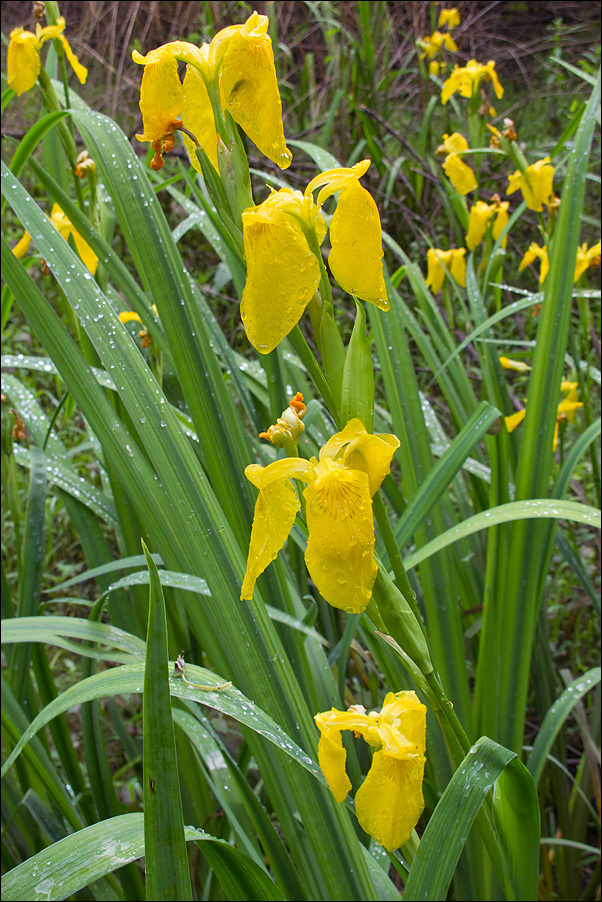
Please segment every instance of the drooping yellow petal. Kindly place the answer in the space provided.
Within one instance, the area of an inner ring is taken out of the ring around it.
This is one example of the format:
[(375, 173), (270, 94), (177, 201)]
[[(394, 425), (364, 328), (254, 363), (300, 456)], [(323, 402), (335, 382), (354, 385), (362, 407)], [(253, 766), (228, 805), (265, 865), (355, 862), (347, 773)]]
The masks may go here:
[(520, 188), (524, 200), (529, 208), (539, 212), (543, 211), (543, 204), (550, 204), (553, 196), (553, 182), (554, 168), (551, 164), (550, 158), (546, 157), (527, 167), (524, 172), (517, 170), (508, 177), (509, 183), (506, 193), (510, 195)]
[(41, 66), (39, 49), (40, 45), (35, 34), (19, 27), (11, 32), (7, 56), (8, 86), (16, 92), (19, 96), (33, 87), (38, 77)]
[(476, 189), (478, 185), (475, 174), (471, 167), (467, 164), (456, 154), (453, 153), (448, 155), (443, 164), (443, 169), (455, 188), (460, 194), (465, 195), (471, 191)]
[[(181, 117), (184, 125), (195, 137), (208, 156), (215, 169), (219, 171), (217, 148), (217, 136), (213, 112), (204, 79), (195, 67), (188, 64), (183, 84), (183, 89), (185, 98), (181, 113)], [(183, 132), (183, 139), (192, 165), (197, 171), (202, 172), (201, 166), (195, 151), (195, 143)]]
[(220, 83), (225, 108), (264, 155), (284, 169), (291, 165), (292, 155), (286, 145), (283, 128), (281, 103), (276, 74), (271, 39), (267, 33), (269, 19), (254, 12), (244, 25), (227, 27), (217, 34), (211, 43), (210, 64), (220, 70)]
[(524, 419), (526, 414), (526, 408), (517, 412), (510, 416), (505, 417), (505, 422), (508, 432), (512, 432)]
[(78, 253), (84, 264), (93, 276), (95, 274), (98, 262), (98, 257), (85, 240), (75, 228), (58, 204), (54, 203), (50, 217), (51, 222), (68, 243), (69, 237), (72, 236)]
[(446, 268), (459, 286), (465, 286), (466, 263), (464, 256), (466, 252), (464, 248), (447, 250), (435, 249), (430, 248), (427, 253), (427, 274), (426, 285), (430, 287), (434, 295), (442, 288), (446, 275)]
[(522, 259), (517, 270), (521, 271), (538, 259), (540, 260), (540, 268), (539, 283), (543, 284), (549, 270), (549, 260), (546, 246), (540, 247), (536, 242), (532, 242)]
[(12, 249), (14, 255), (20, 260), (28, 252), (31, 242), (31, 237), (27, 231), (25, 231), (22, 237)]
[(290, 479), (295, 477), (306, 480), (312, 479), (312, 465), (307, 461), (289, 458), (276, 461), (264, 468), (258, 465), (251, 465), (244, 470), (247, 477), (260, 491), (256, 502), (249, 549), (247, 567), (241, 590), (241, 599), (251, 600), (256, 580), (276, 557), (289, 534), (300, 506), (299, 499)]
[(408, 841), (424, 807), (422, 788), (425, 762), (424, 756), (406, 760), (400, 760), (388, 755), (384, 749), (374, 753), (372, 765), (367, 777), (355, 796), (355, 804), (358, 821), (365, 831), (388, 850), (392, 851)]
[(301, 224), (288, 212), (298, 206), (298, 216), (305, 217), (304, 199), (292, 192), (281, 191), (271, 195), (260, 205), (243, 212), (243, 233), (247, 270), (247, 281), (243, 292), (240, 313), (248, 339), (260, 353), (270, 353), (298, 322), (321, 281), (319, 262), (311, 251)]
[(341, 190), (336, 210), (331, 220), (330, 227), (331, 250), (328, 262), (335, 279), (346, 292), (374, 304), (382, 310), (389, 310), (382, 263), (383, 255), (381, 225), (377, 206), (371, 195), (360, 184), (355, 178), (348, 180)]
[(488, 204), (482, 201), (478, 201), (471, 207), (470, 214), (468, 231), (466, 235), (466, 245), (469, 250), (473, 250), (480, 244), (483, 239), (485, 232), (491, 213)]
[(374, 554), (374, 527), (368, 477), (358, 470), (350, 470), (339, 462), (324, 457), (314, 468), (316, 479), (304, 492), (307, 503), (307, 521), (309, 536), (305, 558), (311, 577), (324, 598), (335, 607), (356, 613), (364, 610), (370, 600), (377, 570)]
[(185, 101), (184, 89), (178, 74), (178, 66), (176, 57), (166, 49), (170, 45), (166, 45), (146, 57), (134, 56), (135, 61), (141, 63), (152, 56), (152, 60), (145, 64), (141, 86), (139, 106), (142, 114), (144, 133), (136, 136), (139, 141), (159, 141), (169, 134), (173, 133), (175, 122), (180, 114)]
[[(318, 751), (319, 764), (327, 783), (337, 802), (342, 803), (346, 798), (348, 793), (351, 789), (352, 785), (347, 775), (345, 767), (347, 753), (342, 744), (341, 732), (336, 730), (330, 730), (321, 733)], [(320, 727), (318, 719), (324, 715), (317, 715), (315, 719)]]
[(62, 44), (66, 56), (78, 79), (83, 84), (86, 82), (88, 71), (86, 67), (82, 65), (71, 48), (66, 38), (61, 33), (58, 37)]

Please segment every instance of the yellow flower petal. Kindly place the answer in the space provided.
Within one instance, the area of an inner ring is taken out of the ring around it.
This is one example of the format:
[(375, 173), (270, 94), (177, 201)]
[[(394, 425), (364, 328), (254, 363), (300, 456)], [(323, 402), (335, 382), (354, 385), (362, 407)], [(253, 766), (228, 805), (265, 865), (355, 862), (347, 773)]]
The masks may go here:
[(265, 354), (273, 350), (298, 322), (321, 281), (319, 262), (311, 251), (303, 227), (289, 212), (297, 206), (301, 218), (305, 213), (303, 199), (292, 192), (281, 191), (273, 194), (262, 204), (243, 212), (243, 232), (247, 269), (247, 278), (240, 309), (242, 319), (248, 339), (258, 351)]
[(66, 38), (62, 34), (57, 36), (61, 42), (66, 56), (76, 75), (80, 82), (80, 83), (85, 84), (88, 72), (87, 68), (81, 64), (71, 48)]
[(508, 432), (512, 432), (524, 419), (526, 414), (526, 408), (517, 412), (510, 416), (505, 417), (505, 422)]
[(550, 204), (553, 194), (553, 182), (554, 168), (551, 164), (550, 158), (546, 157), (527, 167), (524, 172), (516, 171), (508, 177), (509, 183), (506, 194), (510, 195), (520, 188), (523, 198), (530, 209), (540, 212), (543, 210), (543, 204)]
[(424, 756), (414, 759), (400, 760), (388, 755), (384, 749), (374, 754), (372, 765), (367, 777), (355, 796), (355, 805), (358, 821), (364, 830), (388, 850), (392, 851), (408, 841), (424, 807), (422, 788), (425, 762)]
[(374, 528), (368, 478), (366, 474), (356, 470), (350, 470), (341, 463), (325, 458), (314, 467), (316, 478), (304, 492), (307, 503), (307, 521), (309, 536), (305, 558), (311, 577), (324, 598), (333, 606), (348, 611), (359, 612), (364, 610), (370, 600), (377, 570), (374, 554)]
[(133, 321), (143, 323), (139, 315), (133, 311), (123, 311), (118, 314), (118, 317), (123, 324)]
[(226, 28), (219, 32), (211, 43), (210, 62), (214, 67), (220, 66), (220, 80), (224, 101), (224, 107), (264, 155), (284, 169), (291, 165), (292, 155), (286, 145), (283, 128), (281, 103), (276, 74), (271, 39), (267, 33), (268, 18), (254, 12), (244, 25)]
[[(195, 67), (188, 64), (183, 84), (183, 88), (185, 100), (180, 114), (184, 125), (195, 137), (208, 156), (215, 169), (219, 171), (217, 148), (217, 136), (214, 117), (207, 88), (204, 79)], [(195, 151), (195, 143), (183, 132), (183, 138), (192, 166), (198, 171), (203, 173)]]
[(41, 66), (39, 51), (40, 46), (35, 34), (18, 27), (11, 32), (7, 56), (8, 80), (8, 86), (19, 95), (29, 90), (35, 85)]
[(31, 242), (31, 237), (27, 231), (25, 231), (22, 237), (18, 242), (12, 249), (14, 255), (19, 259), (26, 255), (29, 249)]
[[(142, 80), (139, 105), (142, 114), (144, 134), (136, 136), (139, 141), (159, 141), (174, 130), (174, 123), (180, 114), (185, 101), (184, 89), (179, 77), (176, 57), (166, 50), (169, 44), (147, 56), (152, 56), (154, 60), (145, 64)], [(141, 57), (134, 61), (143, 62), (146, 58)]]
[(480, 244), (483, 239), (488, 222), (491, 215), (490, 209), (488, 204), (482, 201), (478, 201), (471, 207), (470, 214), (468, 231), (466, 235), (466, 245), (469, 250), (473, 250)]
[(93, 276), (95, 274), (98, 262), (98, 257), (85, 240), (75, 228), (58, 204), (55, 203), (51, 211), (50, 220), (55, 227), (66, 241), (72, 236), (78, 253), (84, 264)]
[(443, 169), (455, 188), (460, 194), (464, 195), (477, 188), (478, 186), (475, 174), (471, 167), (465, 163), (457, 154), (449, 154), (445, 160), (443, 165)]
[(347, 467), (365, 472), (369, 479), (369, 489), (372, 498), (389, 472), (392, 458), (400, 443), (396, 436), (388, 434), (371, 435), (367, 433), (359, 436), (349, 444), (345, 451), (343, 460)]
[(256, 502), (246, 571), (241, 590), (241, 599), (251, 600), (256, 580), (278, 554), (289, 534), (300, 506), (299, 499), (290, 479), (295, 477), (306, 480), (312, 478), (312, 466), (308, 461), (290, 458), (276, 461), (264, 468), (254, 464), (246, 468), (245, 475), (260, 491)]
[(549, 270), (549, 260), (546, 246), (541, 247), (533, 241), (519, 264), (518, 270), (521, 271), (538, 259), (540, 260), (540, 268), (539, 283), (543, 284)]
[(471, 98), (478, 90), (481, 81), (491, 81), (493, 85), (495, 94), (499, 98), (503, 97), (504, 90), (500, 83), (496, 73), (494, 61), (490, 61), (486, 64), (480, 64), (474, 59), (467, 62), (466, 66), (462, 67), (455, 66), (451, 76), (444, 83), (441, 96), (442, 103), (446, 104), (451, 96), (458, 91), (462, 97)]
[(454, 7), (455, 8), (445, 9), (441, 10), (438, 22), (438, 27), (440, 28), (447, 25), (450, 30), (459, 25), (461, 20), (458, 9)]
[[(345, 769), (346, 757), (346, 751), (342, 744), (341, 732), (336, 730), (321, 733), (318, 751), (318, 758), (320, 767), (328, 785), (338, 803), (343, 802), (352, 786)], [(316, 715), (316, 722), (323, 715)]]
[(459, 286), (465, 286), (466, 262), (464, 258), (465, 248), (445, 250), (430, 248), (427, 253), (427, 274), (426, 285), (430, 287), (434, 295), (442, 288), (446, 275), (446, 268)]
[(381, 225), (377, 206), (370, 194), (360, 184), (356, 177), (348, 180), (341, 190), (336, 210), (331, 220), (330, 227), (331, 250), (328, 262), (335, 279), (346, 292), (374, 304), (381, 309), (388, 311), (389, 307), (383, 273), (382, 261), (383, 255)]
[(598, 243), (588, 250), (587, 244), (584, 244), (579, 247), (577, 253), (574, 281), (577, 282), (582, 275), (590, 267), (599, 266), (602, 250), (601, 242), (599, 240)]
[(500, 364), (503, 368), (513, 370), (519, 372), (526, 372), (532, 369), (528, 364), (523, 362), (514, 360), (503, 356), (499, 357)]

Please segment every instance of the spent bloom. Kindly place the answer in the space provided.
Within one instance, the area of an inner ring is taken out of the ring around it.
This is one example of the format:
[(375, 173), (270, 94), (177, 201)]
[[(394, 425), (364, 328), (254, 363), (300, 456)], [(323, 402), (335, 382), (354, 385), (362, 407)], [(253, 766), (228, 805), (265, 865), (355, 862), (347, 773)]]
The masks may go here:
[(495, 61), (490, 61), (486, 64), (481, 64), (473, 59), (468, 62), (465, 67), (455, 66), (453, 72), (443, 85), (441, 96), (442, 103), (446, 104), (452, 95), (458, 91), (462, 97), (469, 98), (476, 94), (481, 83), (492, 81), (495, 95), (499, 98), (503, 96), (504, 90), (499, 81), (495, 68)]
[[(277, 82), (271, 39), (267, 33), (269, 18), (254, 12), (243, 25), (230, 26), (219, 31), (210, 43), (199, 46), (178, 40), (162, 46), (144, 56), (134, 50), (132, 59), (145, 67), (141, 87), (140, 108), (142, 113), (144, 133), (136, 136), (138, 140), (151, 142), (155, 155), (153, 169), (163, 166), (162, 153), (173, 149), (174, 130), (183, 126), (194, 135), (217, 170), (218, 131), (214, 115), (214, 104), (229, 112), (234, 120), (265, 155), (282, 168), (288, 168), (292, 159), (284, 138), (281, 102)], [(195, 142), (184, 133), (184, 139), (193, 167), (201, 171), (195, 151)], [(178, 74), (178, 59), (188, 63), (183, 83)]]
[(447, 154), (443, 164), (443, 169), (455, 188), (460, 194), (465, 195), (478, 187), (475, 174), (471, 167), (463, 161), (461, 154), (469, 150), (468, 141), (459, 133), (455, 131), (452, 135), (444, 134), (443, 139), (443, 144), (436, 149), (438, 154)]
[(550, 157), (546, 157), (529, 166), (522, 172), (518, 170), (508, 177), (509, 183), (506, 194), (510, 195), (519, 189), (529, 209), (539, 212), (543, 209), (543, 204), (549, 205), (553, 199), (553, 182), (554, 168), (551, 164)]
[(354, 705), (345, 712), (335, 709), (317, 714), (314, 718), (321, 732), (318, 754), (322, 772), (338, 803), (343, 802), (352, 786), (345, 769), (346, 751), (342, 744), (341, 731), (348, 730), (361, 737), (375, 750), (368, 775), (355, 795), (355, 809), (358, 821), (364, 830), (390, 852), (408, 841), (424, 807), (422, 788), (425, 763), (426, 735), (426, 708), (412, 690), (386, 694), (381, 712), (371, 711), (367, 715), (363, 706)]
[(427, 253), (427, 274), (426, 285), (430, 287), (433, 294), (437, 294), (442, 287), (447, 275), (450, 274), (458, 285), (465, 286), (466, 266), (465, 256), (466, 248), (445, 250), (430, 248)]
[[(496, 241), (508, 222), (508, 212), (509, 202), (502, 202), (498, 195), (494, 195), (490, 204), (478, 200), (472, 207), (470, 213), (468, 231), (466, 235), (466, 244), (468, 249), (472, 251), (482, 242), (488, 225), (492, 222), (492, 238)], [(506, 247), (507, 237), (502, 240), (502, 246)]]
[[(244, 245), (247, 267), (247, 280), (241, 301), (241, 316), (248, 339), (259, 352), (267, 353), (274, 349), (298, 322), (319, 286), (322, 271), (320, 246), (326, 234), (326, 224), (320, 210), (326, 199), (340, 191), (336, 210), (330, 221), (330, 252), (328, 261), (331, 272), (344, 291), (386, 310), (388, 305), (382, 266), (383, 255), (380, 217), (374, 200), (358, 181), (371, 164), (366, 159), (352, 167), (328, 170), (312, 180), (303, 193), (287, 188), (272, 193), (262, 204), (245, 210), (242, 217)], [(313, 201), (313, 191), (320, 187), (317, 199)]]
[[(79, 255), (87, 269), (94, 275), (98, 264), (98, 257), (70, 221), (59, 205), (55, 203), (52, 208), (51, 214), (49, 218), (52, 224), (66, 241), (72, 236), (74, 242)], [(28, 232), (24, 232), (23, 236), (13, 249), (15, 256), (20, 259), (28, 252), (31, 241), (31, 237)]]
[(80, 63), (63, 34), (65, 27), (65, 17), (59, 17), (56, 24), (42, 27), (37, 23), (35, 34), (20, 27), (16, 28), (11, 31), (7, 57), (8, 77), (8, 86), (19, 95), (33, 88), (41, 69), (40, 50), (45, 42), (50, 39), (56, 39), (61, 42), (66, 56), (80, 82), (85, 83), (88, 70)]
[(251, 600), (257, 578), (276, 557), (290, 533), (301, 504), (291, 480), (299, 480), (307, 484), (304, 492), (308, 537), (305, 559), (311, 578), (326, 601), (335, 607), (354, 612), (362, 612), (370, 600), (378, 568), (374, 556), (375, 537), (371, 499), (388, 473), (393, 455), (400, 443), (393, 434), (372, 435), (367, 432), (360, 420), (353, 419), (321, 448), (318, 459), (285, 458), (277, 460), (265, 467), (255, 464), (246, 467), (245, 475), (259, 490), (254, 516), (246, 571), (241, 591), (241, 599)]

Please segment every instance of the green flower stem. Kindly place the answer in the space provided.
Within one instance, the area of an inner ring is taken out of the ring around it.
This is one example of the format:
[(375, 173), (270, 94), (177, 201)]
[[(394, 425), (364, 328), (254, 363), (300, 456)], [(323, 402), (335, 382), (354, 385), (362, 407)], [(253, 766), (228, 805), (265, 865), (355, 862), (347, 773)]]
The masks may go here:
[[(68, 160), (74, 182), (78, 206), (85, 214), (86, 208), (80, 181), (74, 174), (77, 156), (77, 151), (74, 136), (63, 120), (55, 125)], [(49, 112), (63, 109), (58, 99), (50, 78), (42, 66), (38, 78), (44, 105)]]
[(397, 543), (381, 494), (377, 492), (373, 498), (373, 510), (395, 577), (395, 584), (406, 600), (423, 632), (421, 615), (415, 600), (415, 595), (410, 584)]
[(335, 402), (329, 383), (324, 375), (316, 358), (297, 324), (290, 333), (288, 337), (314, 383), (319, 393), (322, 397), (337, 427), (340, 428), (340, 418), (338, 406)]

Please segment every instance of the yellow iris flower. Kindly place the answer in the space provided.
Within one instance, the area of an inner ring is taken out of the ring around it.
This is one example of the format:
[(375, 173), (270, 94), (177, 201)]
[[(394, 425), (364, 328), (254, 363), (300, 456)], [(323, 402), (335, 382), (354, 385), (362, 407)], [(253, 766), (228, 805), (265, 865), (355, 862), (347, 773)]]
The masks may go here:
[(453, 52), (457, 52), (458, 48), (455, 42), (449, 34), (436, 31), (431, 35), (423, 37), (419, 42), (421, 49), (420, 54), (420, 58), (427, 58), (431, 60), (444, 48)]
[(600, 241), (589, 249), (586, 243), (578, 247), (574, 280), (576, 283), (579, 279), (588, 268), (600, 265), (601, 260), (602, 246)]
[[(261, 152), (282, 168), (288, 168), (292, 159), (284, 138), (281, 103), (277, 82), (271, 39), (267, 33), (269, 18), (254, 12), (243, 25), (230, 26), (217, 33), (211, 42), (200, 47), (183, 41), (170, 42), (143, 56), (136, 51), (132, 52), (134, 61), (145, 66), (141, 87), (140, 107), (143, 119), (144, 134), (136, 136), (139, 141), (150, 141), (155, 151), (155, 169), (162, 166), (161, 151), (173, 149), (173, 131), (183, 124), (196, 138), (217, 170), (217, 133), (210, 92), (218, 92), (221, 108), (228, 111)], [(184, 139), (193, 167), (201, 171), (195, 151), (195, 143), (185, 134)], [(178, 73), (178, 59), (188, 63), (183, 84)]]
[(441, 96), (442, 103), (446, 104), (452, 95), (458, 91), (462, 97), (470, 98), (477, 92), (481, 82), (492, 82), (495, 93), (499, 100), (503, 95), (504, 90), (499, 81), (495, 68), (495, 61), (490, 61), (486, 64), (481, 64), (473, 59), (468, 62), (465, 67), (455, 66), (451, 75), (444, 83)]
[(540, 259), (540, 268), (539, 283), (543, 284), (549, 270), (549, 261), (547, 247), (540, 247), (536, 242), (532, 242), (525, 254), (518, 268), (519, 272), (523, 270), (537, 259)]
[(38, 77), (41, 68), (40, 51), (44, 43), (50, 39), (58, 39), (62, 44), (65, 54), (78, 78), (81, 83), (85, 83), (88, 70), (80, 63), (63, 34), (65, 23), (64, 17), (60, 17), (55, 25), (47, 26), (43, 28), (37, 23), (35, 34), (20, 27), (13, 30), (10, 35), (10, 40), (7, 57), (8, 77), (8, 86), (20, 95), (33, 87)]
[(527, 167), (524, 172), (518, 170), (508, 177), (509, 185), (506, 193), (510, 195), (519, 189), (528, 207), (534, 211), (541, 212), (544, 204), (550, 205), (553, 195), (553, 182), (554, 168), (551, 164), (550, 158), (546, 157)]
[[(587, 269), (596, 266), (600, 264), (601, 250), (601, 243), (600, 241), (589, 249), (586, 243), (582, 245), (578, 248), (574, 275), (575, 284)], [(547, 246), (540, 247), (537, 243), (532, 242), (525, 254), (519, 266), (519, 271), (523, 270), (537, 259), (541, 260), (539, 283), (543, 285), (549, 270), (549, 260)]]
[(458, 285), (465, 286), (466, 266), (465, 256), (466, 248), (446, 250), (434, 249), (429, 249), (427, 255), (427, 274), (426, 285), (430, 287), (433, 294), (437, 294), (442, 287), (448, 271)]
[[(488, 225), (492, 219), (492, 237), (496, 241), (505, 227), (509, 219), (508, 212), (509, 202), (501, 202), (499, 196), (494, 195), (492, 203), (488, 204), (482, 201), (478, 201), (472, 207), (470, 213), (468, 231), (466, 235), (466, 244), (468, 249), (472, 251), (482, 242)], [(504, 248), (507, 242), (507, 236), (501, 241)]]
[[(553, 451), (556, 451), (557, 446), (559, 426), (563, 419), (567, 419), (571, 423), (575, 421), (576, 412), (579, 408), (583, 407), (583, 403), (577, 400), (577, 394), (578, 382), (561, 381), (561, 391), (565, 393), (563, 400), (558, 404), (556, 421), (553, 444)], [(527, 409), (523, 408), (512, 415), (504, 418), (508, 432), (512, 432), (525, 419)]]
[[(98, 264), (98, 257), (70, 221), (58, 204), (54, 204), (49, 218), (52, 224), (66, 241), (72, 236), (78, 253), (87, 269), (94, 275)], [(12, 251), (19, 260), (28, 252), (32, 237), (26, 231)]]
[(443, 169), (455, 188), (460, 194), (465, 195), (478, 187), (475, 174), (471, 167), (463, 161), (460, 154), (469, 150), (468, 141), (459, 133), (455, 131), (452, 135), (445, 134), (443, 142), (437, 149), (437, 154), (446, 153), (447, 155), (443, 164)]
[(308, 484), (304, 491), (308, 536), (305, 560), (312, 579), (325, 600), (335, 607), (356, 613), (364, 610), (369, 602), (378, 568), (374, 556), (374, 528), (371, 499), (388, 473), (393, 455), (400, 444), (395, 435), (369, 435), (360, 420), (353, 419), (321, 448), (319, 459), (283, 458), (263, 467), (254, 463), (246, 468), (245, 475), (259, 490), (254, 516), (246, 571), (241, 591), (241, 599), (251, 600), (256, 580), (278, 554), (291, 530), (301, 504), (291, 480), (296, 479)]
[(370, 771), (355, 796), (355, 809), (358, 821), (364, 830), (390, 852), (408, 841), (424, 807), (422, 788), (425, 763), (426, 735), (426, 709), (412, 690), (395, 693), (387, 693), (381, 712), (372, 711), (367, 714), (362, 706), (352, 706), (346, 713), (335, 709), (315, 715), (315, 720), (321, 732), (319, 747), (319, 763), (328, 785), (338, 803), (343, 802), (352, 787), (345, 769), (346, 751), (342, 744), (341, 731), (350, 730), (359, 735), (375, 750)]
[(441, 28), (446, 25), (451, 30), (459, 25), (461, 20), (458, 9), (454, 7), (455, 8), (445, 9), (441, 10), (438, 21), (438, 27)]
[[(336, 192), (340, 192), (336, 210), (330, 222), (331, 249), (328, 260), (331, 272), (344, 291), (387, 310), (388, 303), (382, 268), (383, 254), (380, 219), (374, 199), (358, 182), (371, 163), (366, 160), (352, 167), (329, 170), (313, 179), (303, 193), (286, 188), (272, 193), (262, 204), (245, 210), (242, 217), (244, 245), (247, 264), (247, 280), (241, 301), (241, 316), (248, 339), (260, 353), (269, 353), (296, 325), (317, 289), (321, 278), (319, 248), (327, 231), (320, 209), (326, 199)], [(315, 203), (312, 191), (321, 186)]]

